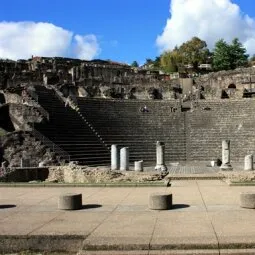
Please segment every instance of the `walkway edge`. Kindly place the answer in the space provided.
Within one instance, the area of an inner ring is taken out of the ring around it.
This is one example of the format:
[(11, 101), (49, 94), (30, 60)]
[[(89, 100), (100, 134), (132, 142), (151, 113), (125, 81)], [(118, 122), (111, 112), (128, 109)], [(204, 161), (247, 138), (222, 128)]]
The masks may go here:
[(173, 251), (177, 254), (194, 254), (195, 251), (204, 251), (208, 252), (200, 254), (214, 254), (213, 252), (223, 251), (220, 253), (224, 255), (224, 251), (233, 251), (233, 254), (254, 254), (255, 248), (255, 243), (235, 243), (221, 244), (219, 248), (216, 245), (210, 244), (172, 244), (156, 245), (149, 248), (149, 244), (127, 244), (105, 245), (89, 244), (84, 246), (84, 241), (86, 240), (86, 236), (78, 235), (7, 235), (0, 235), (0, 253), (6, 253), (27, 251), (44, 252), (51, 252), (74, 253), (84, 254), (95, 251), (99, 252), (122, 251), (148, 251), (152, 252), (161, 251)]
[(3, 187), (50, 187), (165, 187), (166, 185), (163, 181), (162, 182), (142, 183), (0, 183), (0, 188)]

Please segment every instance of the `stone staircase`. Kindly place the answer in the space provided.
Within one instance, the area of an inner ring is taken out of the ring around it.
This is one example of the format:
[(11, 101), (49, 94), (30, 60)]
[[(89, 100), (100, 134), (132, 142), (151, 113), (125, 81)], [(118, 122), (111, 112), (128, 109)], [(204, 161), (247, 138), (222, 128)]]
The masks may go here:
[(78, 114), (77, 112), (69, 107), (65, 107), (64, 102), (57, 97), (54, 90), (41, 86), (36, 86), (36, 92), (38, 95), (38, 102), (49, 114), (49, 121), (42, 124), (36, 124), (35, 127), (38, 131), (48, 138), (58, 146), (68, 153), (71, 161), (79, 161), (80, 164), (93, 165), (106, 165), (110, 164), (110, 152), (107, 148), (97, 136)]
[[(166, 157), (166, 161), (186, 161), (186, 141), (184, 123), (184, 113), (180, 112), (172, 112), (175, 107), (175, 102), (166, 101), (138, 100), (140, 101), (124, 100), (116, 100), (90, 99), (78, 98), (78, 105), (81, 113), (85, 118), (93, 126), (105, 143), (110, 148), (111, 144), (116, 144), (130, 148), (130, 161), (132, 162), (136, 160), (144, 160), (145, 164), (156, 160), (156, 141), (160, 141), (165, 142)], [(149, 111), (147, 112), (141, 112), (140, 110), (145, 104)]]
[(191, 112), (186, 112), (187, 150), (187, 160), (216, 160), (217, 158), (221, 159), (222, 140), (226, 139), (230, 140), (231, 161), (243, 161), (245, 155), (255, 152), (255, 100), (253, 99), (229, 100), (224, 100), (213, 101), (207, 100), (202, 100), (198, 102), (199, 108)]

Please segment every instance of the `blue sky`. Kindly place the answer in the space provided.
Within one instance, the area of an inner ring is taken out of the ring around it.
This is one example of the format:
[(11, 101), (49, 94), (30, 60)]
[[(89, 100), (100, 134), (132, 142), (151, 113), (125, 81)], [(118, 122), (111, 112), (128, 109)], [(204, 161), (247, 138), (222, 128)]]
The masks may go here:
[[(170, 0), (130, 0), (126, 1), (116, 0), (72, 0), (74, 1), (58, 0), (1, 0), (0, 17), (0, 22), (4, 21), (9, 22), (21, 22), (25, 21), (50, 23), (62, 28), (73, 33), (73, 35), (94, 35), (100, 49), (94, 57), (104, 59), (110, 59), (118, 61), (130, 63), (135, 60), (141, 63), (147, 58), (155, 58), (162, 50), (171, 48), (175, 42), (179, 44), (185, 39), (185, 33), (191, 37), (197, 32), (195, 27), (189, 27), (189, 20), (182, 17), (183, 15), (187, 16), (188, 8), (183, 4), (185, 11), (182, 16), (181, 7), (173, 3), (172, 7), (176, 9), (176, 19), (171, 21), (171, 17), (169, 12), (170, 4)], [(221, 0), (224, 2), (234, 3), (238, 4), (241, 10), (238, 15), (242, 18), (244, 14), (248, 14), (250, 18), (254, 19), (255, 15), (255, 0), (237, 0), (230, 2), (230, 0)], [(182, 23), (179, 31), (174, 31), (170, 23), (169, 32), (162, 33), (168, 19), (172, 25)], [(182, 2), (193, 1), (193, 5), (199, 4), (197, 11), (202, 13), (207, 11), (198, 2), (202, 0), (174, 0)], [(201, 28), (200, 35), (214, 42), (210, 36), (208, 28), (208, 36)], [(73, 51), (69, 49), (61, 52), (62, 55), (74, 56)], [(224, 7), (220, 7), (214, 11), (224, 13)], [(240, 34), (245, 43), (248, 39), (244, 35)], [(0, 31), (0, 39), (7, 38), (6, 33), (1, 37)], [(15, 56), (19, 54), (23, 57), (21, 48)], [(252, 31), (255, 27), (255, 25), (248, 27)], [(253, 41), (249, 40), (247, 45), (252, 44)], [(3, 46), (2, 52), (8, 52)], [(51, 39), (47, 44), (54, 43)], [(0, 58), (1, 56), (1, 41), (0, 43)], [(43, 53), (52, 51), (44, 51), (37, 51)], [(242, 24), (238, 29), (243, 30)], [(236, 20), (241, 23), (238, 19), (236, 13)], [(225, 32), (229, 29), (226, 25)], [(84, 52), (88, 48), (82, 48)], [(185, 31), (186, 27), (190, 32)], [(194, 20), (190, 21), (194, 25)], [(53, 51), (55, 54), (59, 51)], [(209, 0), (212, 1), (220, 1), (218, 0)], [(198, 17), (197, 22), (201, 19)], [(70, 44), (73, 45), (74, 41)]]

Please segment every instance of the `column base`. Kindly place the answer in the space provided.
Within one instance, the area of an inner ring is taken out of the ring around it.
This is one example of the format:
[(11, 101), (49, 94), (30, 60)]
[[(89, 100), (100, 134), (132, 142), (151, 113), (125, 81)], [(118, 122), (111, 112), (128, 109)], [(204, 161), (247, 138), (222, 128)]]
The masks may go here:
[(164, 165), (156, 165), (155, 170), (158, 171), (163, 171), (161, 172), (166, 171), (167, 171), (167, 167)]
[(230, 163), (225, 163), (227, 164), (222, 164), (220, 167), (220, 169), (224, 171), (224, 170), (227, 171), (232, 171), (233, 169), (233, 168)]

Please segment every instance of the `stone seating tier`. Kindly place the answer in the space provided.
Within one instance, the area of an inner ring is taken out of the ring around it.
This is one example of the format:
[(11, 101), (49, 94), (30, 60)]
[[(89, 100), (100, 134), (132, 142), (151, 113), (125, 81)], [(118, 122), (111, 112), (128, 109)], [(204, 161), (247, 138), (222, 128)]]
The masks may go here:
[[(82, 98), (78, 98), (78, 102), (80, 111), (85, 119), (92, 125), (110, 149), (111, 144), (117, 144), (121, 147), (129, 146), (130, 150), (130, 157), (131, 161), (134, 161), (142, 159), (146, 162), (156, 160), (156, 155), (155, 151), (156, 141), (160, 140), (165, 142), (166, 146), (165, 152), (167, 161), (178, 160), (186, 160), (186, 142), (184, 128), (183, 113), (174, 113), (170, 111), (175, 106), (163, 101), (131, 101), (91, 100)], [(140, 112), (140, 108), (145, 105), (149, 108), (149, 112), (145, 113)]]
[[(129, 147), (131, 161), (144, 160), (145, 166), (148, 162), (155, 161), (156, 157), (155, 148), (157, 140), (165, 143), (165, 161), (206, 160), (214, 160), (221, 157), (221, 142), (225, 139), (231, 140), (231, 158), (235, 160), (243, 160), (244, 156), (255, 150), (255, 119), (254, 115), (255, 103), (254, 99), (209, 101), (201, 99), (193, 111), (181, 112), (180, 108), (176, 111), (175, 109), (179, 102), (154, 100), (112, 100), (76, 98), (79, 108), (78, 112), (64, 106), (64, 103), (57, 98), (53, 91), (42, 86), (38, 89), (39, 101), (50, 114), (50, 119), (48, 123), (38, 125), (38, 130), (70, 154), (72, 160), (77, 160), (87, 164), (110, 164), (110, 148), (112, 144), (117, 144), (121, 147)], [(146, 104), (149, 111), (144, 113), (139, 110)]]
[[(106, 146), (105, 147), (96, 135), (81, 118), (77, 113), (77, 112), (69, 107), (65, 107), (64, 103), (56, 96), (54, 91), (46, 88), (42, 86), (37, 86), (36, 89), (39, 98), (39, 102), (50, 115), (50, 121), (43, 124), (34, 125), (36, 129), (64, 150), (70, 155), (71, 161), (78, 161), (81, 163), (91, 165), (110, 164), (110, 153)], [(79, 152), (71, 146), (72, 149), (70, 149), (70, 144), (77, 144), (82, 143), (79, 147)]]

